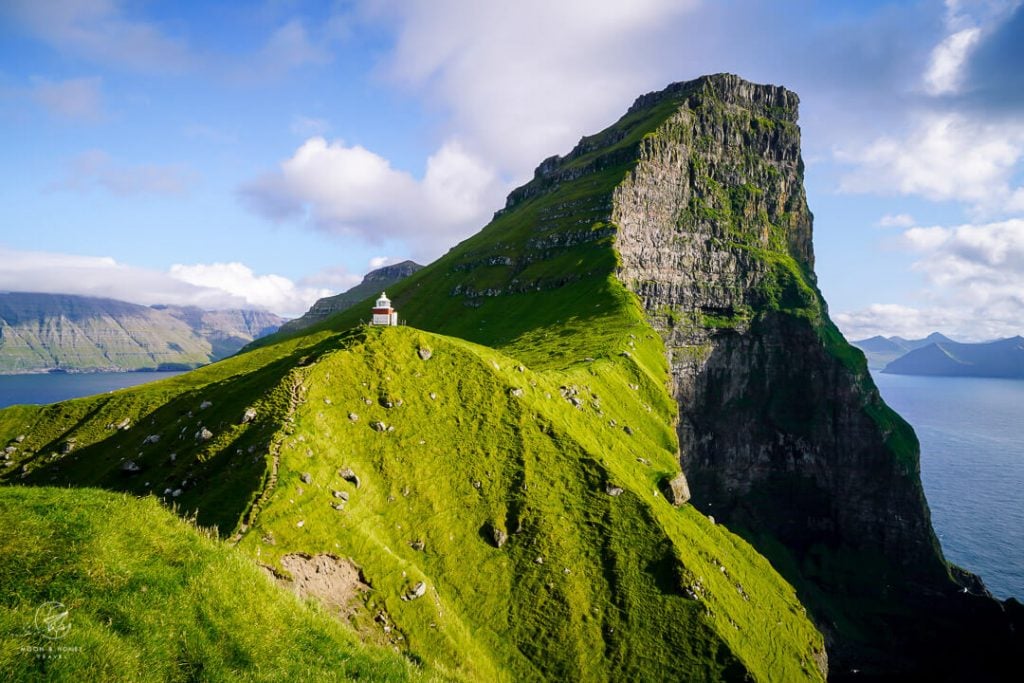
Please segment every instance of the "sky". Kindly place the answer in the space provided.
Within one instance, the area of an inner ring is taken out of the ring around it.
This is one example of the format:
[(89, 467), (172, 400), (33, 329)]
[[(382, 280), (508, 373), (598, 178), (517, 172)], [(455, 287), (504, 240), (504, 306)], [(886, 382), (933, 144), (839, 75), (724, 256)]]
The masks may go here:
[(352, 287), (370, 269), (409, 258), (426, 264), (487, 224), (509, 190), (527, 181), (539, 162), (614, 122), (638, 95), (707, 73), (732, 72), (754, 82), (781, 84), (799, 93), (808, 202), (815, 215), (816, 270), (833, 318), (852, 340), (877, 334), (922, 337), (935, 329), (968, 342), (1024, 333), (1024, 11), (1019, 0), (873, 1), (603, 0), (399, 0), (219, 2), (120, 0), (2, 0), (0, 15), (0, 290), (60, 292), (216, 308), (262, 308), (293, 318), (316, 299)]

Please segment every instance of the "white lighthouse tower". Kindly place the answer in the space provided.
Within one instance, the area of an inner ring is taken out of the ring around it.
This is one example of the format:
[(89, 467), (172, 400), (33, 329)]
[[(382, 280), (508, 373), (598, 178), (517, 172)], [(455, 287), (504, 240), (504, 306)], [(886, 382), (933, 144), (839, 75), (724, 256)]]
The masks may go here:
[(398, 312), (391, 307), (391, 302), (383, 291), (381, 295), (377, 300), (372, 312), (372, 319), (371, 323), (374, 325), (389, 326), (398, 326)]

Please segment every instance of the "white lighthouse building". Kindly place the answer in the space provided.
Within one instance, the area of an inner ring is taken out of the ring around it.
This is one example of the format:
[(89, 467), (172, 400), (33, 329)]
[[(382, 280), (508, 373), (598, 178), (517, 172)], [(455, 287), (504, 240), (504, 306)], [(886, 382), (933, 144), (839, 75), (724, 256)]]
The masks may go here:
[(384, 291), (377, 300), (372, 312), (372, 317), (371, 324), (385, 326), (398, 326), (398, 312), (391, 307), (391, 302), (387, 297)]

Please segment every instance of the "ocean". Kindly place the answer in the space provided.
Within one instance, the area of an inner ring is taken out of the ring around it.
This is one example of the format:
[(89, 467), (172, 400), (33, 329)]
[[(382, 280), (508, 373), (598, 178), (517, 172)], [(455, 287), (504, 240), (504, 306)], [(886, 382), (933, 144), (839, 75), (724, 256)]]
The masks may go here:
[(921, 444), (921, 476), (936, 531), (947, 559), (981, 576), (989, 590), (997, 597), (1024, 600), (1024, 381), (981, 378), (925, 377), (874, 373), (874, 378), (886, 402), (914, 427)]
[[(874, 378), (886, 402), (912, 424), (920, 440), (922, 479), (935, 528), (947, 559), (981, 576), (991, 592), (999, 598), (1015, 597), (1024, 601), (1024, 381), (1012, 380), (902, 376), (876, 373)], [(122, 388), (173, 376), (178, 372), (139, 372), (125, 373), (0, 375), (0, 407), (20, 403), (48, 403)]]
[(147, 372), (71, 373), (0, 375), (0, 408), (16, 404), (46, 404), (74, 398), (107, 392), (174, 376), (181, 373), (177, 371), (167, 372)]

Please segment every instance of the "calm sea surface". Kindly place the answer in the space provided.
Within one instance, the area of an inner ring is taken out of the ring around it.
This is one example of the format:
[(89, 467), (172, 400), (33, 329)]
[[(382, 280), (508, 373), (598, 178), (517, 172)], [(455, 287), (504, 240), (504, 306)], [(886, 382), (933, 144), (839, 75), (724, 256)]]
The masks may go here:
[[(920, 377), (878, 374), (874, 376), (885, 400), (914, 426), (922, 445), (922, 477), (935, 528), (948, 559), (982, 576), (990, 590), (997, 596), (1024, 599), (1024, 381), (985, 379)], [(54, 374), (0, 376), (0, 407), (20, 403), (47, 403), (119, 389), (172, 376), (178, 372)]]
[(937, 534), (948, 560), (979, 574), (996, 597), (1024, 599), (1024, 380), (903, 376), (875, 373), (874, 378), (886, 402), (912, 424), (921, 443), (922, 479)]
[(18, 404), (42, 404), (101, 393), (149, 382), (181, 374), (180, 372), (124, 372), (120, 373), (46, 374), (0, 375), (0, 407)]

